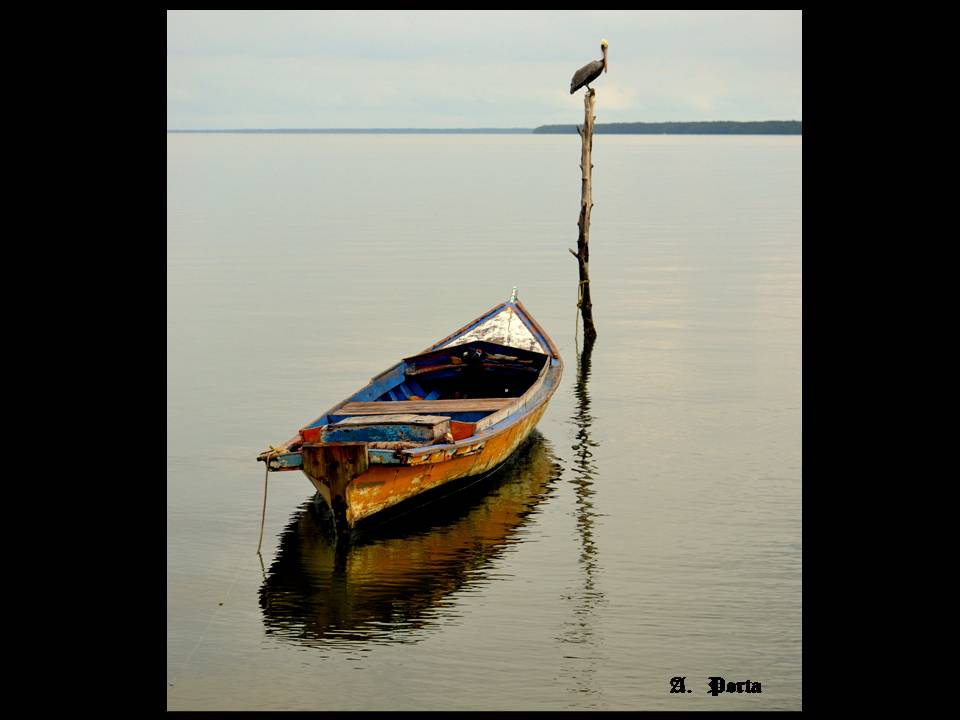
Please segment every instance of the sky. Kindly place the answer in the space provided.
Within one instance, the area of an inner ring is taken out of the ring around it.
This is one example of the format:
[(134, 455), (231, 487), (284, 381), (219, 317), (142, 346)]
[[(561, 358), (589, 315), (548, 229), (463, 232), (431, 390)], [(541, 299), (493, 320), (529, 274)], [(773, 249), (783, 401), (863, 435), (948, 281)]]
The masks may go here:
[(595, 81), (597, 123), (617, 122), (802, 120), (802, 11), (310, 11), (167, 11), (167, 129), (293, 128), (521, 128), (582, 122), (584, 89), (569, 95), (570, 78), (581, 65), (601, 58), (600, 40), (609, 41), (609, 72)]

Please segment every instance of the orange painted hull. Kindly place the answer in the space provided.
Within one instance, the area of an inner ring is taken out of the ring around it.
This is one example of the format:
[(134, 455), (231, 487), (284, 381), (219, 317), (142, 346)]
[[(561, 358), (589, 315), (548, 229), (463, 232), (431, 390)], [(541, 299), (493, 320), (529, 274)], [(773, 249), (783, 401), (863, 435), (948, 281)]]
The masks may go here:
[[(428, 491), (462, 478), (481, 476), (491, 472), (508, 459), (533, 430), (545, 411), (547, 403), (545, 402), (522, 418), (500, 431), (476, 442), (483, 445), (478, 451), (458, 456), (442, 457), (443, 451), (427, 458), (422, 463), (406, 465), (371, 465), (347, 482), (345, 516), (350, 528), (355, 527), (358, 522)], [(330, 475), (313, 470), (317, 466), (305, 461), (304, 472), (327, 503), (332, 509)]]

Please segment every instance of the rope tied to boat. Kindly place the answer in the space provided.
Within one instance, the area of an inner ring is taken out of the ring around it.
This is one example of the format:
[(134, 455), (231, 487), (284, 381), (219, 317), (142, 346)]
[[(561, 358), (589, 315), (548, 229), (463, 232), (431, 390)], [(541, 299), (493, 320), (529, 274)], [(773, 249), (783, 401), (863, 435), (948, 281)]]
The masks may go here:
[(259, 556), (262, 543), (263, 532), (265, 523), (265, 515), (267, 496), (268, 479), (270, 470), (269, 465), (269, 457), (265, 462), (264, 494), (260, 532), (257, 550)]
[(257, 550), (257, 554), (260, 555), (263, 534), (265, 522), (265, 516), (267, 496), (268, 479), (270, 470), (270, 460), (278, 455), (282, 452), (282, 448), (278, 448), (269, 444), (269, 450), (264, 456), (265, 469), (264, 492), (260, 534)]

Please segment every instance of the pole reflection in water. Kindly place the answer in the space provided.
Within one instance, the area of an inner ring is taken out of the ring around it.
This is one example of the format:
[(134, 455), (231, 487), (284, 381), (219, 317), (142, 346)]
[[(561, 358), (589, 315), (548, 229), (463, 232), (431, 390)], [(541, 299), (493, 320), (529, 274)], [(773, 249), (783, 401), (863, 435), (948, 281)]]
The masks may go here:
[(509, 545), (524, 540), (521, 529), (549, 496), (561, 471), (548, 442), (537, 431), (494, 476), (362, 535), (349, 545), (336, 545), (329, 511), (313, 500), (304, 504), (282, 535), (280, 549), (260, 590), (260, 602), (268, 634), (315, 646), (339, 642), (416, 642), (421, 634), (410, 632), (424, 627), (455, 603), (447, 597), (458, 590), (484, 580), (493, 560)]
[(583, 694), (599, 694), (594, 677), (601, 641), (594, 633), (594, 620), (596, 608), (604, 599), (604, 593), (597, 588), (598, 562), (598, 551), (594, 535), (594, 519), (597, 515), (593, 502), (596, 467), (592, 450), (597, 444), (591, 437), (590, 397), (587, 388), (594, 340), (587, 337), (582, 351), (578, 355), (576, 383), (574, 389), (576, 400), (575, 412), (571, 419), (576, 428), (571, 481), (574, 487), (576, 525), (580, 547), (579, 562), (582, 572), (582, 584), (565, 597), (573, 606), (573, 618), (564, 625), (561, 641), (581, 646), (576, 650), (565, 654), (564, 670), (570, 675), (573, 685), (569, 690), (578, 695), (577, 705), (583, 707)]

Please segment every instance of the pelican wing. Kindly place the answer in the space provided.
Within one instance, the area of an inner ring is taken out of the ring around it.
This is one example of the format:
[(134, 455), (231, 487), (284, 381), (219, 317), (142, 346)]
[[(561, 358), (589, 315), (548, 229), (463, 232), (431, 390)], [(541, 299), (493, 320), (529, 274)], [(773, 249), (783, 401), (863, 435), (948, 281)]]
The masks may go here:
[(603, 60), (597, 60), (589, 63), (580, 68), (574, 75), (571, 81), (570, 88), (570, 94), (573, 94), (575, 91), (596, 79), (601, 73), (603, 69)]

